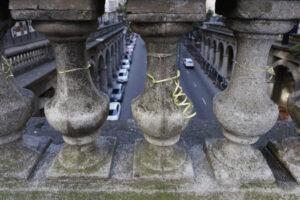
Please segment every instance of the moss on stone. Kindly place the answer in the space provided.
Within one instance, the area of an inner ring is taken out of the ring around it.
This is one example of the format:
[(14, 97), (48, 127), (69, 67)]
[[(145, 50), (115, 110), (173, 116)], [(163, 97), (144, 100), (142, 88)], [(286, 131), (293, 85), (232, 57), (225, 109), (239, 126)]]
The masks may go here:
[(245, 194), (244, 200), (284, 200), (282, 199), (287, 200), (297, 200), (300, 198), (295, 195), (288, 195), (272, 194), (264, 194), (253, 192), (249, 192)]
[(198, 196), (189, 194), (181, 193), (162, 193), (148, 194), (131, 192), (115, 193), (110, 194), (105, 192), (82, 192), (78, 191), (70, 192), (66, 192), (60, 191), (62, 192), (38, 191), (34, 192), (0, 192), (0, 200), (40, 200), (40, 199), (47, 200), (53, 199), (62, 200), (83, 200), (81, 199), (88, 200), (216, 200), (223, 199), (216, 195)]

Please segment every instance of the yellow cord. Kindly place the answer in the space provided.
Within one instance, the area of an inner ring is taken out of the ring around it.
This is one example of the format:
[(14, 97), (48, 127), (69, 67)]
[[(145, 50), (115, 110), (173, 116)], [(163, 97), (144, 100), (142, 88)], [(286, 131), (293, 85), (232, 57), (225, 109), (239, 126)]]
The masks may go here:
[(13, 77), (14, 77), (13, 73), (12, 72), (12, 64), (2, 55), (1, 57), (2, 61), (1, 70), (4, 74), (8, 74), (6, 77), (6, 81), (8, 81), (8, 78)]
[[(174, 103), (177, 107), (181, 107), (184, 106), (185, 108), (183, 112), (182, 111), (182, 115), (185, 119), (189, 119), (195, 116), (196, 114), (196, 112), (190, 115), (186, 115), (186, 114), (191, 107), (192, 105), (189, 101), (188, 103), (188, 99), (185, 93), (183, 93), (183, 90), (181, 86), (180, 85), (179, 79), (180, 75), (180, 71), (178, 69), (177, 71), (177, 75), (172, 77), (160, 80), (156, 80), (153, 76), (148, 73), (146, 75), (151, 79), (153, 84), (155, 84), (169, 81), (174, 80), (176, 87), (173, 93), (172, 94), (174, 98)], [(184, 100), (180, 102), (179, 99), (179, 97), (184, 97)]]
[(248, 71), (255, 72), (260, 72), (264, 73), (265, 72), (270, 74), (272, 76), (266, 81), (269, 82), (272, 78), (272, 77), (276, 75), (276, 74), (273, 67), (267, 66), (267, 68), (265, 70), (261, 69), (257, 69), (251, 68), (241, 64), (236, 61), (234, 61), (235, 64), (240, 67)]
[(58, 74), (63, 74), (72, 72), (84, 70), (88, 70), (91, 66), (90, 64), (88, 65), (86, 66), (88, 67), (80, 68), (74, 68), (69, 70), (61, 71), (57, 68), (56, 69)]

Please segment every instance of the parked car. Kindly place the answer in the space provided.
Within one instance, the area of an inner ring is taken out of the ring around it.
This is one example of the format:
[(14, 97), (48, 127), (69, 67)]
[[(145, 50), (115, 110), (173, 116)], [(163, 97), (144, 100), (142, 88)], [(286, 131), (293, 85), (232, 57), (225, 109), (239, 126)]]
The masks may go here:
[(129, 72), (130, 68), (130, 63), (128, 59), (122, 59), (121, 66), (122, 69), (127, 69)]
[(132, 64), (132, 56), (127, 54), (124, 54), (123, 59), (125, 59), (129, 60), (130, 64)]
[(194, 68), (194, 63), (192, 59), (190, 58), (184, 58), (183, 62), (185, 67), (188, 68)]
[(118, 102), (111, 102), (109, 106), (109, 114), (107, 118), (107, 120), (118, 120), (120, 115), (121, 109), (121, 104)]
[(134, 51), (134, 44), (130, 44), (132, 45), (127, 46), (127, 50)]
[(133, 55), (133, 50), (131, 49), (127, 49), (126, 51), (126, 55), (128, 55), (132, 57)]
[(120, 69), (118, 73), (117, 81), (120, 83), (124, 83), (128, 82), (128, 74), (129, 76), (127, 69)]
[(125, 88), (123, 84), (118, 84), (120, 83), (116, 84), (113, 88), (110, 96), (110, 100), (113, 102), (119, 101), (120, 103), (123, 99), (124, 93), (125, 92)]

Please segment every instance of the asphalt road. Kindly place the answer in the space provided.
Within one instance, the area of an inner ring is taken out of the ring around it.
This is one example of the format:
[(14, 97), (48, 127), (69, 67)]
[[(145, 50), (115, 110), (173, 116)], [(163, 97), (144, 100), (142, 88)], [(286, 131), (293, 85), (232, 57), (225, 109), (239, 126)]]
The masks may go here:
[(120, 118), (118, 119), (123, 120), (132, 119), (131, 104), (131, 100), (141, 94), (143, 90), (146, 77), (146, 49), (144, 41), (139, 37), (137, 41), (134, 53), (130, 72), (129, 73), (129, 80), (126, 85), (125, 88), (125, 95), (121, 104), (121, 109)]
[(213, 111), (213, 98), (220, 90), (215, 87), (212, 82), (200, 67), (198, 63), (194, 61), (195, 65), (194, 69), (189, 68), (189, 69), (185, 68), (183, 64), (183, 58), (192, 58), (192, 57), (182, 44), (179, 50), (180, 59), (179, 63), (180, 63), (179, 69), (181, 73), (180, 82), (182, 87), (184, 91), (192, 102), (194, 106), (194, 109), (197, 113), (196, 118), (204, 120), (216, 120)]
[[(202, 70), (199, 65), (199, 64), (195, 62), (195, 67), (192, 69), (186, 69), (183, 65), (183, 58), (189, 57), (192, 58), (192, 56), (186, 50), (182, 44), (180, 51), (180, 59), (179, 57), (180, 64), (179, 68), (181, 72), (180, 83), (184, 91), (190, 99), (194, 105), (194, 109), (197, 113), (196, 118), (204, 120), (214, 120), (216, 119), (213, 113), (212, 108), (212, 104), (213, 98), (220, 90), (215, 87), (212, 82)], [(129, 80), (126, 86), (125, 91), (125, 95), (122, 103), (122, 107), (120, 116), (120, 120), (132, 119), (131, 104), (131, 100), (137, 96), (143, 91), (146, 74), (146, 51), (145, 44), (141, 38), (138, 38), (129, 75)]]

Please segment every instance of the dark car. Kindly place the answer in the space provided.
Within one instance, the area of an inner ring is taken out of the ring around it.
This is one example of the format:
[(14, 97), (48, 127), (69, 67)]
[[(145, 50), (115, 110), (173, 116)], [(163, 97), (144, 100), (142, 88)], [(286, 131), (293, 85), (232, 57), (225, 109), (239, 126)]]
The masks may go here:
[(124, 94), (125, 90), (124, 85), (122, 84), (116, 84), (113, 88), (110, 96), (110, 100), (113, 102), (117, 102), (115, 101), (121, 102), (123, 99)]

